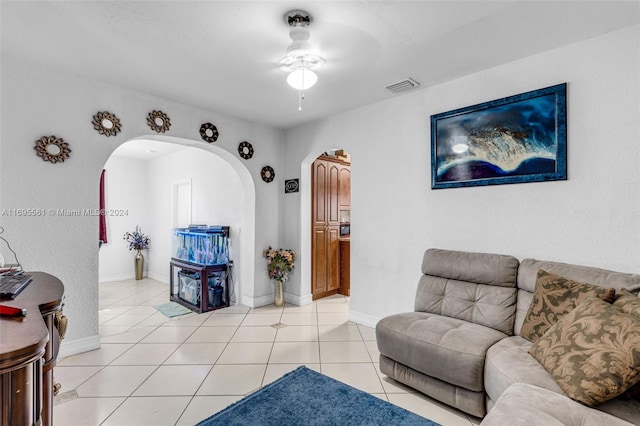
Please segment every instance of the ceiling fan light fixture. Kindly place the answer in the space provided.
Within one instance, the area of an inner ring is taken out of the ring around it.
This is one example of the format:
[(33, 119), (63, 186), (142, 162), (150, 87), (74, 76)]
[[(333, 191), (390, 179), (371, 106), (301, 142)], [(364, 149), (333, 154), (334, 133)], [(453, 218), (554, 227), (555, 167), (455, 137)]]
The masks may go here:
[(299, 104), (298, 109), (302, 110), (303, 91), (308, 89), (314, 86), (318, 80), (318, 75), (312, 70), (324, 63), (324, 59), (313, 52), (313, 48), (308, 41), (309, 37), (309, 25), (311, 21), (310, 15), (306, 12), (299, 10), (294, 10), (289, 12), (285, 16), (285, 21), (290, 27), (289, 35), (292, 41), (288, 47), (286, 56), (280, 60), (279, 65), (281, 70), (288, 71), (287, 82), (290, 86), (299, 91)]
[(318, 79), (317, 75), (311, 70), (304, 66), (296, 69), (289, 74), (287, 78), (287, 83), (295, 89), (300, 90), (306, 90), (314, 86)]

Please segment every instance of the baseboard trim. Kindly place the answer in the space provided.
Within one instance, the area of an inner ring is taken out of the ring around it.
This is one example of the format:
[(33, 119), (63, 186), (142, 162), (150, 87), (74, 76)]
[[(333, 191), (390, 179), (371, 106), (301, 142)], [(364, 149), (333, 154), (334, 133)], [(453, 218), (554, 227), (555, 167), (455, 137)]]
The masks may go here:
[(313, 302), (311, 294), (307, 295), (300, 296), (288, 293), (285, 292), (284, 297), (286, 303), (289, 303), (298, 306), (302, 306), (311, 304)]
[(135, 275), (130, 273), (125, 273), (127, 274), (118, 274), (102, 276), (99, 277), (99, 282), (109, 282), (120, 281), (131, 280), (135, 279)]
[(253, 308), (255, 308), (268, 305), (273, 304), (274, 298), (273, 294), (266, 295), (257, 297), (251, 297), (243, 294), (243, 298), (242, 302)]
[(358, 324), (361, 324), (370, 327), (375, 328), (377, 324), (381, 318), (376, 317), (358, 312), (356, 311), (350, 310), (349, 315), (349, 320)]
[[(241, 304), (254, 308), (274, 304), (274, 298), (273, 294), (269, 294), (262, 296), (256, 297), (254, 298), (246, 295), (242, 295)], [(300, 296), (284, 292), (284, 302), (298, 306), (308, 305), (312, 303), (312, 299), (311, 295)]]
[(58, 355), (58, 358), (61, 359), (73, 355), (97, 349), (101, 347), (100, 335), (95, 335), (90, 337), (74, 340), (65, 340), (61, 343)]
[(162, 283), (165, 284), (169, 285), (170, 280), (168, 275), (161, 274), (157, 274), (150, 271), (146, 277)]
[[(132, 280), (135, 280), (135, 274), (115, 274), (113, 275), (99, 276), (99, 282), (101, 283)], [(169, 277), (166, 275), (152, 273), (148, 273), (143, 276), (145, 278), (149, 278), (154, 280), (169, 285)]]

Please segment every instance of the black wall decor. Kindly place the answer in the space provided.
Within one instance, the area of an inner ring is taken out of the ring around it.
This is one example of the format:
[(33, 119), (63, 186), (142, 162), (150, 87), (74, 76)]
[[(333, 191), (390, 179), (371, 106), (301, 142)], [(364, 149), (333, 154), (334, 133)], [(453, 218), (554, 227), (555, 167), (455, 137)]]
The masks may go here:
[(218, 139), (219, 133), (217, 128), (211, 123), (202, 123), (200, 130), (200, 134), (203, 140), (209, 143), (213, 143)]
[(275, 173), (274, 169), (270, 166), (264, 166), (261, 171), (261, 177), (263, 181), (269, 183), (273, 181), (275, 177)]
[(246, 160), (252, 158), (253, 154), (254, 154), (254, 150), (252, 146), (249, 142), (245, 141), (244, 141), (239, 144), (238, 149), (239, 154), (242, 158)]
[(285, 193), (294, 193), (299, 192), (299, 179), (295, 178), (297, 179), (291, 179), (285, 180)]

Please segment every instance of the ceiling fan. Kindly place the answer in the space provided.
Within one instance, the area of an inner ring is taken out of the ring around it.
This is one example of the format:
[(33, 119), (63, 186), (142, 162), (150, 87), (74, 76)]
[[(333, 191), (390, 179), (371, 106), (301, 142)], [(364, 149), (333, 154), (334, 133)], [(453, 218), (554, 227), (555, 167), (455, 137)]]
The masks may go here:
[(289, 35), (292, 41), (287, 49), (287, 53), (279, 62), (279, 68), (290, 73), (287, 78), (287, 84), (299, 91), (299, 99), (298, 110), (302, 110), (302, 101), (304, 97), (303, 91), (312, 87), (317, 82), (318, 78), (316, 74), (313, 70), (321, 66), (325, 61), (322, 57), (317, 54), (308, 40), (310, 36), (309, 27), (312, 19), (309, 13), (301, 10), (293, 10), (285, 14), (285, 21), (290, 27)]

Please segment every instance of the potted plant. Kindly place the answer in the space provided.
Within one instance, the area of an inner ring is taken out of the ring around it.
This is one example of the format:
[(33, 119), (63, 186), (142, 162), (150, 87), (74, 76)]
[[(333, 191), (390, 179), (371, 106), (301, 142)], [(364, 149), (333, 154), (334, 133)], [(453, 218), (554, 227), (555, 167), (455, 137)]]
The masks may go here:
[(289, 274), (293, 269), (296, 256), (295, 252), (293, 250), (283, 249), (273, 249), (270, 245), (263, 253), (263, 257), (267, 258), (268, 270), (268, 274), (270, 279), (275, 281), (276, 286), (274, 296), (274, 302), (275, 306), (282, 306), (284, 303), (283, 288), (284, 283), (289, 279)]
[(127, 241), (129, 250), (136, 250), (137, 253), (134, 259), (135, 269), (135, 280), (142, 280), (143, 278), (144, 257), (141, 252), (141, 250), (150, 248), (150, 238), (142, 232), (140, 227), (137, 225), (134, 232), (126, 232), (122, 238)]

